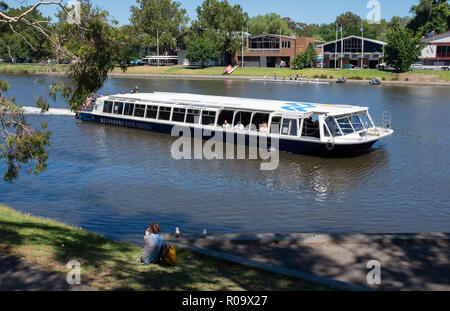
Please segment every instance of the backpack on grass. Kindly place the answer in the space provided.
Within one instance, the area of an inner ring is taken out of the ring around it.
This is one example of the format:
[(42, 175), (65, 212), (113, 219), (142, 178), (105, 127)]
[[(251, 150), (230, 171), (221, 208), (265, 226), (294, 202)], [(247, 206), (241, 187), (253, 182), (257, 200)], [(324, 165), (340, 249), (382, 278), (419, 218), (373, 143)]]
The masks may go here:
[(161, 258), (160, 260), (162, 265), (169, 266), (176, 266), (177, 264), (177, 258), (176, 251), (174, 247), (169, 245), (165, 247), (162, 253)]

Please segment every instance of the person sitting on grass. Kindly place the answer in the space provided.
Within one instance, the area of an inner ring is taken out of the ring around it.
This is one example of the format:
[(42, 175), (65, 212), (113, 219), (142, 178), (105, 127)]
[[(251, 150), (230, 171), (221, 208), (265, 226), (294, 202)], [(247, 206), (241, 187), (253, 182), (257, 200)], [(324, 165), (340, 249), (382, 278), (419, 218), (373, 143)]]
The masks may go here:
[(163, 239), (160, 233), (161, 230), (159, 225), (156, 223), (151, 223), (149, 227), (146, 231), (145, 236), (143, 240), (143, 252), (140, 260), (142, 264), (148, 265), (157, 263), (159, 261), (163, 247)]

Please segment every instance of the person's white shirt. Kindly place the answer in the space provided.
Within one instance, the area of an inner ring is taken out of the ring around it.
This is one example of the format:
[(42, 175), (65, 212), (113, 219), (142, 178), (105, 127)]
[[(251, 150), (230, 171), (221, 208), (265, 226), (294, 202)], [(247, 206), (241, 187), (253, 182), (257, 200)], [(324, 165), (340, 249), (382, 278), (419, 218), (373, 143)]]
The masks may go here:
[(243, 124), (237, 124), (235, 127), (236, 130), (244, 130), (245, 128)]
[(228, 123), (229, 124), (225, 124), (224, 123), (223, 128), (228, 129), (232, 128), (230, 127), (232, 126)]
[(265, 134), (269, 134), (269, 128), (266, 126), (262, 126), (260, 129), (260, 133)]

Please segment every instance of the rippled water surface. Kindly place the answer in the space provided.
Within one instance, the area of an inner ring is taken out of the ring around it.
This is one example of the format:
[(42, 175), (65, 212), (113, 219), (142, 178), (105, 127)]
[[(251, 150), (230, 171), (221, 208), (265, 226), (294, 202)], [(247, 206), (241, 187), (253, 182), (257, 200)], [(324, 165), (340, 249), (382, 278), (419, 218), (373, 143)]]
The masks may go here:
[[(183, 232), (200, 233), (204, 227), (211, 233), (229, 233), (372, 232), (421, 232), (450, 231), (450, 167), (449, 163), (450, 145), (450, 88), (442, 88), (392, 86), (374, 87), (359, 85), (288, 85), (241, 81), (130, 79), (110, 79), (102, 92), (118, 93), (121, 89), (131, 89), (137, 84), (142, 91), (164, 91), (274, 99), (369, 106), (374, 119), (380, 120), (383, 111), (390, 112), (396, 132), (394, 136), (375, 145), (370, 153), (358, 157), (333, 159), (281, 153), (279, 170), (271, 172), (260, 172), (260, 162), (252, 160), (205, 161), (177, 161), (172, 159), (170, 149), (174, 139), (167, 135), (95, 124), (80, 123), (70, 116), (60, 115), (45, 116), (29, 115), (29, 119), (34, 125), (46, 118), (53, 133), (48, 169), (38, 177), (24, 175), (14, 184), (0, 183), (0, 202), (22, 211), (59, 220), (105, 234), (114, 239), (136, 241), (151, 220), (161, 222), (164, 231), (172, 231), (178, 226)], [(13, 87), (7, 94), (16, 97), (17, 102), (25, 106), (33, 106), (33, 98), (43, 94), (46, 87), (34, 77), (3, 76)], [(68, 108), (61, 99), (52, 108)]]

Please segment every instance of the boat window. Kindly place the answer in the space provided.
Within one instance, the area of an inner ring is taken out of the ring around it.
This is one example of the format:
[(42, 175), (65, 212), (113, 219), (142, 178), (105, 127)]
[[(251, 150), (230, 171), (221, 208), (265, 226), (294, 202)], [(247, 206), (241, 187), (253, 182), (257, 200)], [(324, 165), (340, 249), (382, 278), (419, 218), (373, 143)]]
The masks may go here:
[(158, 119), (161, 120), (165, 120), (169, 121), (170, 120), (171, 110), (172, 109), (171, 107), (167, 107), (161, 106), (159, 110), (159, 115)]
[(298, 129), (297, 120), (295, 119), (283, 119), (282, 127), (281, 129), (281, 133), (282, 135), (297, 136), (298, 134)]
[(113, 113), (115, 114), (122, 115), (123, 113), (123, 105), (124, 107), (123, 103), (117, 103), (117, 101), (114, 105), (114, 108)]
[(318, 117), (318, 115), (312, 115), (311, 117), (304, 119), (303, 123), (302, 136), (306, 137), (319, 138), (320, 138), (320, 123)]
[(186, 123), (194, 124), (198, 124), (199, 122), (200, 114), (200, 110), (196, 110), (188, 109), (186, 119)]
[(355, 115), (350, 118), (350, 119), (352, 123), (354, 130), (357, 132), (364, 130), (364, 127), (360, 119), (357, 115)]
[(341, 129), (344, 134), (349, 134), (354, 133), (354, 131), (353, 129), (350, 121), (349, 118), (345, 117), (346, 118), (341, 118), (337, 120), (338, 123)]
[(233, 126), (238, 126), (236, 125), (242, 124), (247, 130), (250, 126), (250, 125), (252, 114), (251, 112), (244, 112), (238, 111), (235, 118)]
[(218, 126), (222, 127), (224, 124), (226, 120), (230, 125), (230, 128), (233, 121), (233, 116), (234, 118), (235, 111), (231, 110), (222, 110), (220, 113), (217, 126), (218, 124)]
[(366, 112), (362, 112), (364, 113), (359, 114), (359, 117), (364, 127), (367, 129), (373, 128), (373, 125), (367, 113)]
[(124, 111), (124, 115), (131, 116), (133, 115), (134, 105), (134, 104), (129, 103), (125, 103)]
[[(336, 123), (334, 118), (329, 117), (326, 119), (326, 123), (333, 137), (336, 136), (342, 136), (341, 132), (340, 132), (339, 128)], [(327, 131), (324, 132), (327, 133)]]
[(105, 101), (103, 108), (103, 112), (106, 113), (112, 113), (113, 107), (113, 103), (109, 101)]
[(158, 106), (147, 106), (146, 118), (155, 119), (157, 118), (158, 108)]
[(203, 111), (202, 114), (202, 125), (213, 126), (215, 125), (216, 113), (215, 111)]
[(272, 118), (271, 127), (271, 133), (274, 134), (278, 134), (280, 133), (281, 123), (281, 117), (274, 117)]
[(184, 108), (174, 108), (173, 112), (172, 121), (176, 122), (180, 122), (184, 123), (186, 114), (186, 109)]
[(145, 105), (135, 105), (134, 116), (137, 117), (143, 118), (145, 114)]
[(255, 128), (253, 128), (253, 125), (251, 130), (254, 131), (258, 130), (258, 132), (264, 123), (268, 124), (270, 115), (269, 114), (261, 113), (257, 113), (253, 116), (252, 123), (254, 126), (255, 124)]

